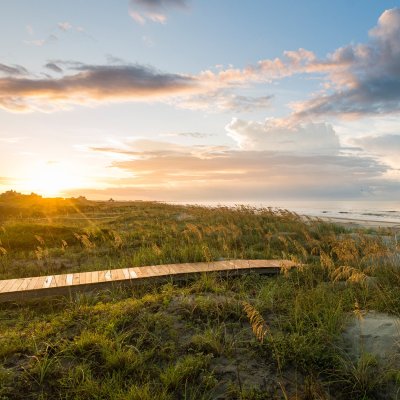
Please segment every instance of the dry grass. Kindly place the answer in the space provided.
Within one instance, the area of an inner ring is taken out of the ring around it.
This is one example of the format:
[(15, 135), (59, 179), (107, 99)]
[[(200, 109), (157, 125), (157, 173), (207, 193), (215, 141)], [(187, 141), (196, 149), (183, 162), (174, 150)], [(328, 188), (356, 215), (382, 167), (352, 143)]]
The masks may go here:
[(390, 231), (348, 231), (341, 227), (312, 219), (305, 220), (287, 210), (258, 209), (244, 206), (212, 208), (140, 202), (122, 203), (98, 203), (85, 201), (49, 202), (29, 197), (30, 206), (34, 200), (36, 214), (19, 198), (22, 218), (0, 203), (0, 225), (0, 274), (1, 278), (157, 264), (217, 260), (223, 258), (290, 258), (301, 264), (294, 272), (283, 268), (281, 275), (273, 279), (251, 275), (229, 280), (210, 274), (178, 285), (172, 281), (164, 286), (143, 285), (132, 290), (114, 289), (68, 299), (55, 299), (18, 305), (0, 305), (0, 399), (199, 399), (203, 398), (252, 399), (346, 399), (389, 398), (388, 387), (399, 384), (400, 371), (386, 371), (371, 358), (365, 357), (357, 361), (348, 359), (340, 347), (340, 333), (351, 314), (360, 319), (367, 310), (375, 310), (400, 315), (400, 275), (398, 250)]

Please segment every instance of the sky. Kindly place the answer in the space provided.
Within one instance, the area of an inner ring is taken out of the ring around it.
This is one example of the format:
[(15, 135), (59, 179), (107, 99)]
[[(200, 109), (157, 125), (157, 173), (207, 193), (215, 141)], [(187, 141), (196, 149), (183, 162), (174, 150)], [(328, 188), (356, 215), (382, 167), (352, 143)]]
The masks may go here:
[(264, 202), (275, 200), (400, 200), (400, 5), (399, 1), (351, 0), (279, 0), (114, 0), (57, 1), (45, 0), (2, 0), (0, 18), (0, 193), (8, 190), (52, 196), (85, 196), (91, 199), (149, 200), (195, 202), (215, 201)]

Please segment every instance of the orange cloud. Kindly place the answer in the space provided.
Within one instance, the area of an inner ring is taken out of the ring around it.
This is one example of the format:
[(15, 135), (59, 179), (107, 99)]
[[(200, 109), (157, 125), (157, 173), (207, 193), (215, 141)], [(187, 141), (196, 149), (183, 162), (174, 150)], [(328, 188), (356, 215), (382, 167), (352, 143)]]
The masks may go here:
[[(232, 198), (242, 201), (273, 199), (280, 199), (292, 196), (299, 198), (360, 198), (366, 194), (371, 195), (379, 188), (384, 190), (387, 184), (383, 176), (389, 167), (369, 157), (335, 154), (320, 154), (288, 152), (272, 150), (254, 150), (239, 151), (225, 147), (183, 146), (162, 142), (145, 141), (141, 140), (126, 145), (124, 149), (95, 147), (92, 151), (116, 154), (126, 156), (125, 160), (112, 162), (112, 167), (131, 176), (119, 179), (111, 178), (102, 182), (106, 188), (104, 194), (127, 198), (158, 199), (173, 201), (227, 201)], [(89, 194), (100, 196), (102, 191), (88, 191)], [(398, 187), (392, 189), (400, 191)]]

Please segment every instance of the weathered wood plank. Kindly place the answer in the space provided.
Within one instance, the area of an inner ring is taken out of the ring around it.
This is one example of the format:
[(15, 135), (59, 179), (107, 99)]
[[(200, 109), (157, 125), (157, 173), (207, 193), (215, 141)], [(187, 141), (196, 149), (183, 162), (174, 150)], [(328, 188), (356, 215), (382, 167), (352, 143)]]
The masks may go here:
[(99, 276), (98, 271), (92, 271), (91, 274), (91, 282), (92, 284), (100, 282), (99, 281)]
[(43, 277), (39, 277), (33, 289), (42, 289), (45, 281), (47, 277), (48, 276), (41, 276)]
[(129, 269), (127, 268), (123, 268), (125, 269), (122, 269), (123, 274), (125, 279), (130, 279)]
[(42, 287), (43, 288), (49, 288), (54, 278), (54, 276), (47, 276), (44, 281)]
[(113, 281), (117, 281), (124, 280), (125, 278), (122, 269), (114, 269), (116, 270), (112, 270), (113, 276)]
[(12, 286), (10, 287), (9, 288), (9, 292), (14, 292), (19, 291), (19, 287), (22, 285), (23, 281), (20, 279), (16, 279), (16, 280)]
[(79, 273), (74, 273), (73, 276), (73, 285), (79, 285), (81, 284), (80, 277), (81, 279), (81, 274)]
[(184, 264), (180, 264), (178, 268), (183, 272), (188, 273), (198, 272), (195, 266), (189, 263), (182, 263)]
[(65, 274), (61, 275), (55, 275), (55, 278), (54, 283), (55, 287), (61, 287), (66, 285), (66, 281), (67, 275)]
[(1, 281), (0, 282), (0, 290), (1, 292), (6, 285), (7, 285), (9, 280), (3, 280)]
[(23, 278), (22, 281), (23, 281), (21, 287), (20, 285), (19, 291), (23, 291), (26, 290), (29, 284), (32, 279), (33, 278)]
[(106, 272), (105, 270), (104, 277), (107, 282), (108, 281), (112, 281), (112, 272), (111, 270), (107, 270)]
[(84, 273), (85, 279), (85, 284), (91, 284), (92, 282), (91, 277), (92, 279), (92, 272), (90, 271), (91, 272), (86, 272)]
[(98, 271), (98, 282), (106, 282), (105, 273), (106, 275), (107, 271)]
[(196, 269), (197, 272), (212, 272), (212, 270), (210, 268), (210, 264), (208, 263), (193, 263), (193, 265)]
[(162, 275), (166, 276), (170, 274), (170, 270), (167, 265), (158, 265), (157, 268), (159, 269), (160, 273), (160, 275)]
[(66, 285), (69, 286), (73, 284), (73, 274), (67, 274), (66, 277)]
[(148, 276), (148, 274), (146, 268), (147, 267), (136, 267), (133, 269), (137, 275), (138, 278), (144, 278)]
[(161, 266), (151, 266), (145, 267), (148, 268), (149, 274), (150, 272), (152, 276), (160, 276), (165, 275), (165, 274), (160, 267)]
[(33, 277), (17, 279), (0, 280), (0, 301), (18, 300), (22, 299), (47, 295), (68, 294), (71, 287), (75, 291), (102, 286), (116, 282), (131, 282), (149, 278), (171, 277), (176, 276), (177, 280), (190, 274), (219, 271), (234, 272), (250, 270), (258, 270), (262, 273), (279, 273), (281, 268), (291, 268), (296, 265), (290, 260), (225, 260), (224, 261), (189, 263), (157, 265), (108, 270)]
[(138, 278), (137, 272), (136, 272), (134, 268), (128, 268), (130, 279), (134, 279)]

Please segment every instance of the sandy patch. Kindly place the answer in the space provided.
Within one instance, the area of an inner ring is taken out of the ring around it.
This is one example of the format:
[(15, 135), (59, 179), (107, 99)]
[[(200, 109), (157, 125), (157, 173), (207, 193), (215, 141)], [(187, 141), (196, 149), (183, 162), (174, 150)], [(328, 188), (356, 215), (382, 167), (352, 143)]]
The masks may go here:
[(400, 318), (383, 313), (373, 312), (368, 312), (361, 321), (354, 317), (346, 329), (343, 335), (346, 345), (346, 349), (352, 358), (358, 359), (362, 353), (369, 353), (375, 356), (377, 360), (383, 364), (400, 366)]
[(400, 231), (400, 224), (397, 222), (377, 220), (367, 220), (351, 218), (343, 217), (331, 217), (319, 216), (318, 218), (325, 222), (329, 222), (338, 224), (348, 228), (391, 228), (398, 232)]

